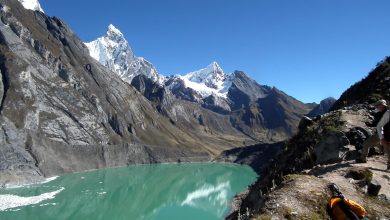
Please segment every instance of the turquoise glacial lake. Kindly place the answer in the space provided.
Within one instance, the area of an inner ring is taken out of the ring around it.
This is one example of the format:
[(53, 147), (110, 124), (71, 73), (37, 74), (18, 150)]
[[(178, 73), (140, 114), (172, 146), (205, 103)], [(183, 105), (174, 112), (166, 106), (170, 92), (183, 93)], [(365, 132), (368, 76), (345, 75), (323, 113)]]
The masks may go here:
[(88, 172), (68, 174), (58, 177), (49, 179), (44, 183), (15, 188), (0, 189), (0, 220), (19, 220), (24, 219), (35, 220), (70, 219), (95, 220), (99, 219), (116, 220), (147, 220), (151, 219), (172, 220), (179, 219), (192, 220), (210, 220), (223, 219), (229, 211), (231, 201), (234, 195), (242, 191), (257, 178), (256, 174), (250, 167), (231, 164), (205, 163), (137, 165), (127, 167), (101, 170)]

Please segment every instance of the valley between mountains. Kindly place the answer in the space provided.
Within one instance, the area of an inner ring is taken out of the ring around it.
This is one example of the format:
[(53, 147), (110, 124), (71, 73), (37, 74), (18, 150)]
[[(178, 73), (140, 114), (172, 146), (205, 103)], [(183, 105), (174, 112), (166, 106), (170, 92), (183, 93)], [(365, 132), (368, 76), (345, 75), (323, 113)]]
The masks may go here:
[[(330, 183), (338, 183), (346, 195), (366, 207), (371, 219), (389, 219), (389, 177), (384, 156), (373, 147), (367, 164), (359, 164), (355, 162), (362, 150), (362, 143), (373, 131), (371, 124), (375, 110), (373, 103), (382, 99), (390, 101), (390, 58), (386, 57), (363, 79), (346, 90), (338, 100), (330, 97), (318, 103), (304, 103), (274, 87), (260, 84), (243, 71), (225, 72), (218, 62), (210, 60), (210, 64), (201, 69), (179, 74), (175, 73), (163, 74), (146, 58), (137, 56), (121, 31), (112, 24), (108, 25), (106, 33), (92, 42), (83, 42), (62, 19), (46, 15), (37, 0), (0, 0), (0, 187), (5, 188), (44, 181), (49, 177), (70, 173), (139, 164), (195, 162), (225, 162), (249, 165), (260, 177), (244, 192), (235, 197), (228, 219), (325, 219), (330, 216), (323, 210), (331, 195), (327, 187)], [(204, 192), (216, 193), (229, 186), (229, 180), (225, 179), (218, 187), (206, 185), (187, 195), (186, 204), (191, 204), (193, 197), (207, 197)], [(384, 185), (378, 196), (367, 196), (367, 186), (373, 182)], [(166, 187), (171, 187), (170, 181), (181, 184), (181, 175), (171, 179), (167, 178)], [(369, 174), (361, 179), (350, 177), (355, 172)], [(219, 201), (227, 192), (223, 191), (214, 197)], [(201, 186), (207, 177), (198, 178)], [(224, 168), (217, 172), (225, 174)]]
[(1, 97), (0, 116), (1, 125), (0, 140), (1, 144), (0, 181), (1, 186), (25, 183), (64, 173), (141, 163), (192, 161), (208, 161), (229, 149), (260, 144), (270, 144), (285, 140), (296, 133), (298, 124), (302, 116), (308, 113), (318, 105), (303, 103), (274, 87), (259, 84), (241, 71), (226, 74), (216, 61), (203, 69), (182, 75), (162, 76), (149, 61), (134, 54), (122, 33), (113, 25), (109, 25), (106, 34), (94, 42), (83, 43), (61, 19), (47, 16), (37, 4), (23, 6), (18, 1), (2, 0), (0, 30), (1, 77), (0, 90)]

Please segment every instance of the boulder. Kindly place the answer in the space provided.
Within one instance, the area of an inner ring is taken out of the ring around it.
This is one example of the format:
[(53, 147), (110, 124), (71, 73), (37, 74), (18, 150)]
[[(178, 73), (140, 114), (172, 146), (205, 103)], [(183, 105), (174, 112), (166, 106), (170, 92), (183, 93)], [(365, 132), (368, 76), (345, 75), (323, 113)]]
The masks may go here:
[(346, 133), (346, 135), (347, 137), (350, 142), (350, 144), (355, 146), (356, 150), (360, 150), (363, 149), (363, 144), (366, 139), (370, 136), (370, 132), (367, 130), (361, 127), (355, 127)]
[(373, 175), (372, 171), (370, 171), (368, 167), (353, 167), (347, 171), (347, 173), (346, 177), (348, 178), (352, 178), (355, 180), (365, 180), (368, 182), (370, 182), (372, 179)]
[(301, 130), (308, 129), (306, 128), (314, 123), (312, 119), (306, 116), (303, 116), (300, 122), (299, 123), (299, 127), (298, 125), (299, 130)]
[(348, 170), (346, 176), (347, 178), (351, 178), (357, 181), (356, 183), (357, 183), (359, 187), (363, 187), (370, 183), (373, 177), (373, 172), (367, 167), (352, 167), (352, 168)]
[(379, 192), (381, 188), (381, 185), (375, 180), (373, 180), (368, 186), (367, 193), (368, 195), (373, 196), (378, 196)]
[(350, 150), (346, 147), (349, 143), (348, 139), (343, 132), (337, 131), (331, 131), (327, 133), (326, 133), (320, 142), (316, 145), (315, 144), (314, 150), (316, 157), (316, 163), (319, 164), (332, 163), (341, 161), (346, 155), (346, 153)]

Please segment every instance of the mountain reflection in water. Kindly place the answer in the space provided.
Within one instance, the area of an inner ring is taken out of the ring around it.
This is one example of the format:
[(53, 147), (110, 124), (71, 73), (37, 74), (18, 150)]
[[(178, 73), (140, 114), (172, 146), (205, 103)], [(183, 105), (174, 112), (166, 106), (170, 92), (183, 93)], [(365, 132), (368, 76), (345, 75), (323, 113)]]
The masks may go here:
[[(52, 192), (57, 192), (55, 195), (37, 203), (26, 203), (10, 207), (0, 212), (0, 219), (116, 219), (222, 219), (227, 213), (230, 201), (236, 193), (244, 190), (257, 176), (249, 167), (230, 164), (194, 163), (196, 164), (169, 164), (133, 166), (122, 168), (100, 170), (91, 172), (68, 174), (57, 178), (49, 182), (38, 185), (27, 186), (22, 188), (6, 189), (0, 189), (0, 197), (6, 198), (10, 200), (16, 196), (27, 201), (31, 198), (41, 195), (47, 195)], [(3, 201), (7, 204), (14, 201)]]

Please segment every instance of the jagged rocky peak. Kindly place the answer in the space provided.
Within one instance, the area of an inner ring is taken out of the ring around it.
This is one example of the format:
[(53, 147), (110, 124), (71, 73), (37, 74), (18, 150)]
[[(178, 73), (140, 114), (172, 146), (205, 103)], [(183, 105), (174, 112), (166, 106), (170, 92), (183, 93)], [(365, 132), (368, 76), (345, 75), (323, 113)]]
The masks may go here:
[(120, 75), (124, 73), (129, 67), (120, 65), (136, 61), (133, 53), (127, 42), (124, 38), (122, 33), (116, 28), (111, 24), (108, 27), (108, 28), (105, 36), (101, 37), (94, 41), (87, 43), (85, 43), (89, 49), (91, 57), (92, 57), (113, 71), (118, 73)]
[(197, 71), (191, 72), (181, 77), (180, 77), (184, 82), (185, 86), (194, 90), (200, 94), (204, 98), (211, 95), (214, 95), (226, 98), (229, 89), (231, 85), (232, 79), (232, 74), (225, 74), (223, 70), (218, 63), (214, 61), (209, 65), (205, 68), (201, 69)]
[(163, 76), (159, 75), (154, 65), (143, 58), (135, 56), (128, 42), (125, 38), (122, 32), (112, 24), (110, 24), (107, 29), (106, 36), (101, 37), (96, 40), (85, 44), (88, 48), (91, 56), (112, 71), (116, 73), (126, 82), (131, 83), (132, 79), (136, 76), (142, 74), (146, 76), (159, 84), (162, 84), (164, 80)]
[(126, 41), (121, 31), (118, 29), (112, 24), (111, 24), (108, 26), (107, 35), (109, 38), (110, 39), (114, 41), (119, 43), (124, 42)]
[(38, 0), (19, 0), (19, 1), (24, 7), (25, 8), (31, 10), (39, 11), (44, 12)]
[(214, 61), (205, 68), (197, 71), (192, 72), (187, 74), (189, 80), (199, 83), (208, 83), (213, 84), (214, 82), (224, 80), (225, 76), (223, 69), (222, 69), (216, 61)]

